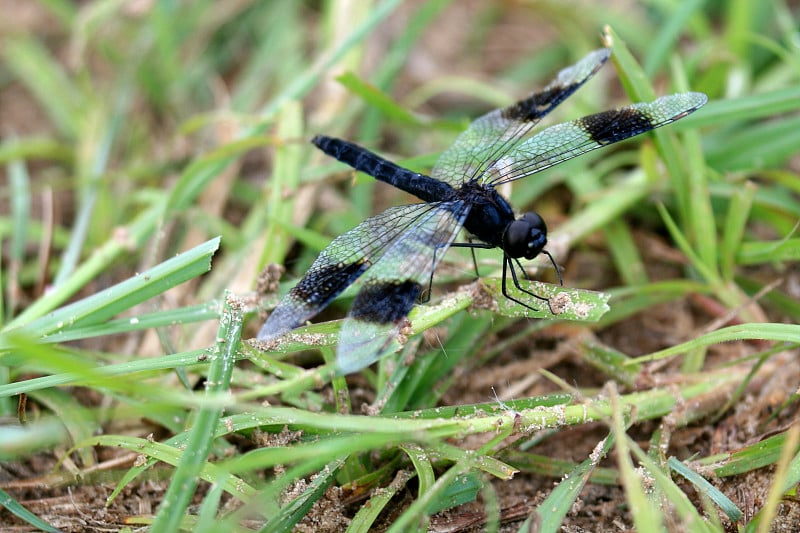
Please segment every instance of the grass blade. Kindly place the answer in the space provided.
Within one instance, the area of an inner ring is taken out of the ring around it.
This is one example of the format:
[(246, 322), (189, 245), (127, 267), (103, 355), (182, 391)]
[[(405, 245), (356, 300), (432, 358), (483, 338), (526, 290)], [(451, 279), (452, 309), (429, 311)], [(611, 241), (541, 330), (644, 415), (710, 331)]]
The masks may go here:
[(668, 458), (668, 466), (673, 470), (685, 478), (694, 485), (697, 490), (712, 500), (715, 504), (721, 508), (732, 522), (737, 523), (742, 519), (743, 514), (734, 503), (719, 490), (675, 457)]
[[(205, 464), (213, 442), (214, 432), (223, 409), (218, 407), (207, 407), (199, 410), (193, 426), (190, 431), (187, 445), (151, 528), (153, 532), (170, 532), (178, 530), (182, 519), (193, 497), (199, 473)], [(241, 302), (226, 294), (215, 353), (212, 357), (206, 384), (206, 394), (215, 395), (229, 391), (232, 372), (241, 338), (243, 323), (243, 315)]]
[(613, 438), (609, 435), (599, 443), (591, 455), (573, 470), (567, 474), (559, 484), (539, 506), (536, 512), (539, 514), (541, 533), (555, 533), (561, 530), (562, 523), (567, 514), (571, 509), (592, 473), (602, 459), (606, 456), (613, 445)]
[[(215, 238), (162, 263), (139, 275), (94, 295), (64, 307), (46, 316), (27, 324), (24, 328), (25, 334), (36, 337), (41, 337), (52, 333), (68, 331), (75, 327), (86, 327), (98, 324), (136, 305), (177, 285), (204, 273), (210, 269), (212, 256), (219, 246), (219, 238)], [(0, 349), (7, 345), (0, 335)]]
[(60, 530), (50, 525), (28, 510), (11, 497), (6, 491), (0, 489), (0, 504), (13, 514), (26, 522), (38, 530), (48, 533), (60, 533)]

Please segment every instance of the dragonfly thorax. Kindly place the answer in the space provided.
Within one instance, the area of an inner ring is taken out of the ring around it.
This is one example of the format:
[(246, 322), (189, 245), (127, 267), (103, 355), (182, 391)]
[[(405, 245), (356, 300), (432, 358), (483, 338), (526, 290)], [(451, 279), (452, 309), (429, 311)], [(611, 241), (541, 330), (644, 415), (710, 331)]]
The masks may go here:
[(547, 229), (544, 220), (537, 214), (533, 212), (529, 212), (522, 215), (522, 217), (508, 224), (503, 235), (503, 249), (508, 256), (512, 258), (519, 258), (532, 259), (538, 255), (547, 244)]

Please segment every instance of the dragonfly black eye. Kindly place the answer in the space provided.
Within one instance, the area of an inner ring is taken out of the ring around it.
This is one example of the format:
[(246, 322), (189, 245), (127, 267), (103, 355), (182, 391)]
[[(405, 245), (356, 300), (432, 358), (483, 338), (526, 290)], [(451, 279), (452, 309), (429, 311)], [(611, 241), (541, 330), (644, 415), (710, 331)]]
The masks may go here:
[(547, 243), (547, 230), (546, 225), (542, 218), (536, 213), (530, 212), (525, 214), (519, 219), (514, 221), (508, 225), (503, 238), (503, 249), (510, 257), (515, 258), (523, 257), (527, 259), (532, 259), (538, 255)]

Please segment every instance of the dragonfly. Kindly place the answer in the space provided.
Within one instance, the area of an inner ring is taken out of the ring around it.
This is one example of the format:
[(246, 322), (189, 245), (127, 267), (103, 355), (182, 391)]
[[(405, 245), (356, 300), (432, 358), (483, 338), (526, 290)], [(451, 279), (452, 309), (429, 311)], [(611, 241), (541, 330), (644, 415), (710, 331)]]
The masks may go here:
[[(591, 78), (610, 58), (611, 50), (604, 48), (591, 52), (576, 63), (560, 71), (548, 86), (509, 106), (494, 110), (473, 121), (439, 157), (429, 176), (406, 169), (352, 142), (320, 135), (310, 141), (325, 153), (355, 169), (418, 197), (422, 202), (387, 209), (331, 241), (302, 278), (279, 303), (257, 334), (260, 341), (272, 341), (309, 321), (359, 278), (361, 285), (340, 331), (335, 370), (340, 375), (356, 372), (391, 352), (408, 324), (407, 318), (448, 247), (499, 248), (503, 253), (502, 295), (530, 309), (536, 308), (508, 293), (507, 274), (519, 292), (549, 304), (549, 300), (523, 288), (516, 269), (526, 274), (519, 261), (546, 254), (556, 266), (547, 249), (547, 226), (536, 212), (526, 212), (517, 218), (509, 202), (496, 190), (499, 186), (530, 176), (588, 152), (652, 130), (686, 117), (708, 102), (705, 93), (689, 92), (664, 96), (648, 103), (638, 103), (557, 124), (530, 135), (538, 122)], [(468, 243), (453, 242), (463, 228), (471, 236)]]

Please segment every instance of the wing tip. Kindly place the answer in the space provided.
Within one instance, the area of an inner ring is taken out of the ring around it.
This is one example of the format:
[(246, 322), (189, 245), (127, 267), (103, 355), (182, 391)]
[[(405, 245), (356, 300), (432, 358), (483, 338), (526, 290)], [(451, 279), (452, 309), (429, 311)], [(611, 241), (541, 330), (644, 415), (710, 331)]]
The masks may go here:
[(268, 320), (261, 328), (257, 334), (256, 339), (262, 342), (270, 342), (287, 333), (292, 329), (288, 328), (276, 328), (272, 327)]
[(300, 319), (297, 313), (292, 313), (291, 310), (283, 306), (279, 305), (270, 315), (258, 332), (256, 339), (262, 342), (270, 342), (282, 336), (305, 323), (306, 319)]
[(708, 95), (702, 92), (691, 91), (686, 93), (684, 93), (695, 101), (693, 110), (698, 109), (707, 103), (709, 99)]
[(336, 355), (335, 371), (337, 376), (341, 376), (357, 372), (367, 367), (373, 363), (399, 350), (406, 341), (410, 323), (407, 318), (398, 321), (392, 325), (388, 324), (371, 323), (351, 317), (345, 321), (340, 334), (340, 341)]
[(699, 92), (684, 92), (660, 97), (655, 102), (668, 106), (675, 105), (675, 112), (666, 123), (670, 123), (681, 119), (693, 113), (705, 105), (708, 101), (708, 97), (705, 93)]
[(612, 49), (609, 47), (602, 47), (604, 48), (595, 49), (586, 56), (596, 56), (598, 61), (605, 63), (610, 57), (612, 53)]
[(555, 78), (546, 88), (552, 89), (558, 87), (574, 87), (567, 96), (573, 92), (595, 74), (597, 73), (610, 57), (612, 52), (611, 48), (599, 48), (588, 53), (571, 66), (566, 67), (560, 71)]

